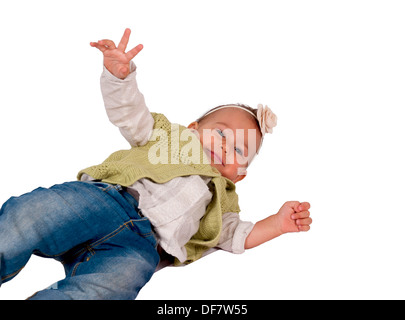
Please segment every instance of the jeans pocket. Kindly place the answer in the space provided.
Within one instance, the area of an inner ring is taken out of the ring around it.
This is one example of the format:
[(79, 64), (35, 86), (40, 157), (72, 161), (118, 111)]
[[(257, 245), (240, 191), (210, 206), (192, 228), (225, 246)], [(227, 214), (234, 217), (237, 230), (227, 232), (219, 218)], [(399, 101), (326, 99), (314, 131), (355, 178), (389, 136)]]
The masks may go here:
[(131, 219), (127, 225), (131, 230), (147, 240), (155, 247), (156, 247), (157, 243), (156, 236), (154, 232), (151, 224), (148, 218), (144, 217), (143, 218), (137, 219)]

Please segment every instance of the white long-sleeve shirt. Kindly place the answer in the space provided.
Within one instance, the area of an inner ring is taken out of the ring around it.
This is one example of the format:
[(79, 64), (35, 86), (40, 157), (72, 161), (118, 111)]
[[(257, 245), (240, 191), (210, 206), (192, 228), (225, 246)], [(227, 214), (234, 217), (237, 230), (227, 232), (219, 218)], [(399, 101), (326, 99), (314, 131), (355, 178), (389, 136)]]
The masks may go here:
[[(139, 200), (139, 207), (144, 215), (148, 218), (153, 226), (160, 245), (166, 252), (184, 262), (187, 256), (185, 245), (198, 230), (200, 222), (212, 197), (207, 185), (211, 178), (193, 175), (191, 176), (175, 178), (165, 184), (158, 184), (146, 178), (136, 181), (132, 186), (128, 187), (128, 191)], [(136, 66), (131, 62), (131, 73), (124, 80), (116, 78), (105, 67), (101, 77), (101, 89), (107, 114), (111, 122), (118, 127), (121, 133), (132, 146), (140, 146), (147, 143), (152, 133), (154, 121), (145, 103), (143, 94), (139, 91), (136, 80)], [(235, 253), (243, 253), (245, 240), (253, 228), (253, 223), (241, 221), (238, 214), (230, 212), (223, 215), (223, 225), (218, 248)], [(87, 180), (92, 178), (84, 175), (82, 179)]]

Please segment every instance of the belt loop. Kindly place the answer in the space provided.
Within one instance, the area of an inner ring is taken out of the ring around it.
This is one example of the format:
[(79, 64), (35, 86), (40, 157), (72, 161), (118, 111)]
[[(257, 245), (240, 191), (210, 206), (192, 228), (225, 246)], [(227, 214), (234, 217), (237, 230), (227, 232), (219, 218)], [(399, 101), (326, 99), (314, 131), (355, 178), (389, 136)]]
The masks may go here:
[(115, 187), (114, 188), (119, 192), (124, 191), (123, 187), (121, 185), (117, 184), (113, 186)]

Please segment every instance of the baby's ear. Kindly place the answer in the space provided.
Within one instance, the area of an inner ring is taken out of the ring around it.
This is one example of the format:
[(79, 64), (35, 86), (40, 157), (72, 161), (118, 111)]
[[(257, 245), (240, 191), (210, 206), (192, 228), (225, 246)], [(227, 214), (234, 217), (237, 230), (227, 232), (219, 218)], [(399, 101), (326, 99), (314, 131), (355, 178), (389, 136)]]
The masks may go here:
[(191, 129), (197, 130), (198, 128), (198, 124), (199, 126), (198, 122), (195, 121), (188, 125), (188, 128)]

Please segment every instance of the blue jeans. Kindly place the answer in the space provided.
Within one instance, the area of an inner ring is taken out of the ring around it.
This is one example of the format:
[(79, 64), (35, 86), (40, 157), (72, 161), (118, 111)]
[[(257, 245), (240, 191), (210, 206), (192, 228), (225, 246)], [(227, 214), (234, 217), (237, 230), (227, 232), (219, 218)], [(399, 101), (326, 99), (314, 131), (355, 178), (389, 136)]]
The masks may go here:
[(66, 278), (48, 288), (35, 294), (30, 299), (35, 300), (96, 299), (134, 299), (140, 290), (151, 278), (159, 261), (159, 256), (156, 249), (157, 244), (148, 219), (141, 216), (137, 206), (137, 201), (120, 186), (97, 182), (87, 182), (75, 181), (53, 186), (48, 189), (40, 188), (19, 197), (12, 197), (0, 208), (0, 284), (12, 279), (25, 265), (32, 254), (56, 259), (64, 265)]

